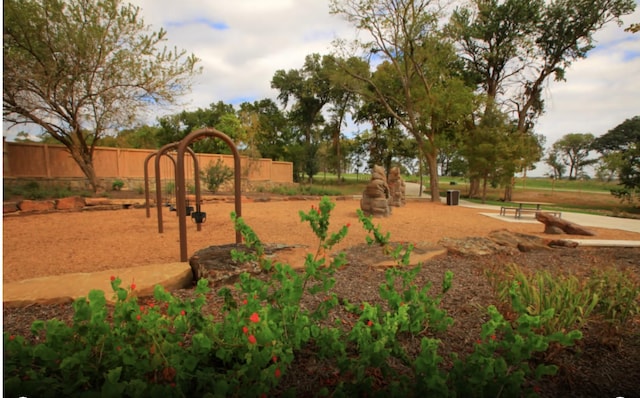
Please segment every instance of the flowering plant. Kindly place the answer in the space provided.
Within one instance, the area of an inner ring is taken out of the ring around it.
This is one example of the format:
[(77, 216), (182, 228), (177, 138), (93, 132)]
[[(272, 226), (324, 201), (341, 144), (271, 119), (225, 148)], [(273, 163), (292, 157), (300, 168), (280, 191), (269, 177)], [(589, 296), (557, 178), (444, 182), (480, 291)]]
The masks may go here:
[[(411, 245), (388, 250), (403, 267), (388, 270), (378, 292), (384, 304), (351, 303), (334, 293), (335, 275), (347, 262), (344, 252), (328, 258), (328, 252), (345, 237), (350, 226), (346, 224), (330, 234), (330, 213), (335, 204), (323, 197), (318, 206), (300, 214), (301, 220), (308, 223), (320, 241), (316, 253), (306, 255), (303, 271), (296, 271), (286, 264), (274, 263), (264, 256), (264, 245), (242, 218), (232, 214), (235, 225), (252, 251), (232, 253), (236, 260), (258, 262), (267, 273), (263, 278), (242, 274), (235, 285), (222, 288), (216, 294), (225, 302), (218, 314), (204, 314), (204, 304), (213, 298), (205, 279), (198, 281), (193, 297), (181, 300), (156, 285), (153, 300), (138, 299), (134, 293), (135, 282), (123, 289), (120, 278), (112, 277), (115, 305), (108, 304), (102, 291), (93, 291), (73, 303), (75, 314), (70, 326), (56, 319), (33, 323), (31, 339), (4, 333), (4, 388), (8, 396), (165, 396), (240, 396), (259, 397), (274, 392), (298, 356), (311, 354), (331, 365), (335, 372), (323, 378), (317, 395), (351, 396), (377, 393), (395, 396), (484, 396), (504, 390), (514, 394), (535, 392), (527, 387), (531, 381), (555, 372), (555, 368), (542, 364), (532, 367), (529, 361), (535, 353), (546, 350), (550, 342), (570, 345), (580, 336), (579, 332), (546, 336), (538, 332), (541, 324), (550, 314), (522, 315), (512, 325), (493, 307), (488, 308), (489, 320), (484, 326), (473, 353), (466, 357), (451, 354), (450, 368), (444, 368), (436, 333), (446, 333), (454, 321), (440, 306), (441, 299), (452, 286), (453, 273), (445, 273), (440, 293), (433, 294), (431, 284), (418, 288), (414, 281), (420, 267), (408, 267)], [(367, 217), (359, 216), (365, 227), (384, 248), (388, 248), (389, 234), (382, 234)], [(420, 343), (420, 351), (408, 350), (400, 338), (407, 335)], [(339, 321), (347, 313), (355, 322)], [(318, 300), (303, 301), (304, 297), (322, 297)]]

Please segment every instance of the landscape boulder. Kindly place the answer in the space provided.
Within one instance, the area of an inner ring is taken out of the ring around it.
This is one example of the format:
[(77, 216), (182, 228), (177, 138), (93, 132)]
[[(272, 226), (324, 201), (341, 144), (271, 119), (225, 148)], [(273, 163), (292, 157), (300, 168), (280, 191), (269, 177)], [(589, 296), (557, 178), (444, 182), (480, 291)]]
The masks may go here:
[(23, 200), (18, 203), (18, 207), (21, 212), (42, 212), (53, 211), (55, 208), (55, 203), (52, 201), (41, 201), (27, 200)]
[(544, 212), (537, 212), (535, 216), (537, 220), (545, 225), (545, 233), (552, 234), (557, 234), (561, 231), (567, 234), (574, 235), (594, 236), (595, 233), (581, 226), (576, 224)]
[[(237, 261), (232, 258), (232, 250), (242, 253), (247, 254), (251, 253), (255, 254), (255, 250), (250, 248), (243, 244), (227, 244), (223, 245), (211, 246), (199, 250), (188, 260), (191, 268), (194, 282), (204, 278), (209, 281), (209, 286), (216, 288), (235, 283), (238, 279), (240, 274), (246, 272), (253, 275), (259, 274), (263, 271), (260, 265), (257, 261)], [(298, 249), (302, 250), (306, 248), (301, 245), (273, 244), (265, 244), (263, 247), (265, 257), (273, 261), (287, 258), (280, 255), (286, 253), (293, 252), (297, 253)], [(284, 262), (294, 265), (285, 260)], [(302, 259), (305, 255), (300, 255)]]
[(85, 206), (85, 202), (84, 198), (77, 196), (71, 196), (73, 197), (68, 197), (55, 200), (57, 210), (81, 210)]
[[(446, 248), (449, 254), (453, 254), (465, 256), (479, 256), (501, 254), (514, 255), (521, 252), (528, 252), (536, 250), (550, 250), (549, 243), (544, 239), (536, 236), (512, 232), (504, 229), (493, 231), (486, 237), (471, 237), (455, 239), (446, 237), (440, 240), (438, 244)], [(556, 244), (553, 246), (560, 246), (560, 244)]]
[(4, 202), (3, 205), (3, 214), (12, 213), (18, 212), (19, 210), (16, 202)]
[(406, 204), (406, 197), (405, 199), (406, 189), (405, 184), (400, 174), (400, 169), (397, 167), (393, 167), (390, 171), (388, 180), (388, 184), (390, 192), (390, 206), (401, 207)]
[(386, 217), (391, 214), (391, 207), (389, 206), (390, 192), (386, 177), (384, 168), (380, 166), (375, 165), (372, 171), (371, 179), (364, 191), (362, 197), (360, 204), (361, 209), (366, 216), (379, 216)]

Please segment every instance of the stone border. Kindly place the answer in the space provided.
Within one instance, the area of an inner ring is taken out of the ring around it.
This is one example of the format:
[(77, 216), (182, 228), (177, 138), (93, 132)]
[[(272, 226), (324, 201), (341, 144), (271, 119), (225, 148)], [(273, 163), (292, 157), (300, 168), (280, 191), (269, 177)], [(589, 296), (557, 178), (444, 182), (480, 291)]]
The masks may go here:
[[(3, 216), (14, 216), (32, 214), (43, 214), (62, 211), (69, 212), (88, 211), (111, 210), (116, 210), (134, 208), (145, 208), (145, 199), (120, 199), (98, 198), (86, 198), (79, 196), (74, 196), (59, 199), (47, 200), (25, 200), (14, 202), (3, 202)], [(248, 201), (259, 202), (282, 201), (316, 201), (320, 200), (320, 196), (305, 195), (281, 196), (277, 196), (256, 194), (254, 195), (245, 195), (244, 199)], [(202, 196), (201, 203), (234, 203), (234, 197), (226, 195)], [(348, 195), (332, 197), (335, 201), (359, 199), (359, 196), (352, 196)], [(150, 207), (155, 207), (155, 200), (151, 199)], [(195, 200), (195, 196), (189, 199)]]

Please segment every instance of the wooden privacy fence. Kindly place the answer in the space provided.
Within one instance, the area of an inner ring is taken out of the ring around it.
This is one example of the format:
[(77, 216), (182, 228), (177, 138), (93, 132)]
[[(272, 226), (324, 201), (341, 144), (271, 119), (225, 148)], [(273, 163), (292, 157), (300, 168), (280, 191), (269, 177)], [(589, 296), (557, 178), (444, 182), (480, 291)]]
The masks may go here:
[[(56, 145), (29, 143), (18, 143), (3, 141), (3, 178), (82, 179), (86, 177), (63, 145)], [(156, 150), (101, 147), (97, 147), (94, 153), (94, 167), (97, 175), (100, 179), (107, 180), (119, 179), (131, 181), (136, 181), (144, 179), (144, 161), (148, 155)], [(293, 183), (293, 165), (289, 162), (272, 161), (271, 159), (254, 159), (246, 157), (241, 157), (242, 178), (251, 182)], [(234, 162), (232, 155), (214, 154), (196, 154), (201, 171), (220, 160), (228, 167), (233, 168)], [(173, 161), (162, 155), (160, 170), (163, 179), (174, 177)], [(187, 180), (192, 180), (194, 175), (193, 162), (185, 161)], [(154, 163), (149, 162), (149, 176), (155, 175)], [(170, 153), (174, 158), (176, 153)]]

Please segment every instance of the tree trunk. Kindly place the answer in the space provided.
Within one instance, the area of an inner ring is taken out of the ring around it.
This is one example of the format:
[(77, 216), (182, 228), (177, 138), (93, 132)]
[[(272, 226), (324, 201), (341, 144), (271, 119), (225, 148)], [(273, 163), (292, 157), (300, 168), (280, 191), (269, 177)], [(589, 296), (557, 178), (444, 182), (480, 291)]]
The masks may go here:
[(419, 174), (420, 178), (419, 183), (419, 197), (422, 197), (423, 189), (423, 174), (424, 176), (423, 169), (423, 162), (421, 158), (419, 160)]
[(510, 202), (512, 201), (513, 191), (513, 185), (514, 184), (510, 183), (505, 186), (504, 197), (504, 201), (506, 202)]
[(486, 197), (487, 185), (488, 177), (485, 175), (483, 178), (483, 184), (482, 195), (481, 200), (482, 198), (482, 203), (485, 204), (486, 202)]
[(470, 178), (469, 191), (469, 198), (478, 198), (480, 195), (480, 178), (478, 177), (472, 177)]
[(440, 202), (439, 189), (439, 183), (437, 163), (437, 157), (430, 153), (425, 154), (428, 166), (429, 172), (431, 202)]
[(80, 148), (71, 147), (71, 148), (67, 147), (72, 157), (76, 162), (84, 174), (87, 178), (92, 189), (94, 193), (102, 192), (104, 188), (100, 184), (100, 182), (95, 172), (92, 160), (92, 153), (87, 153)]

